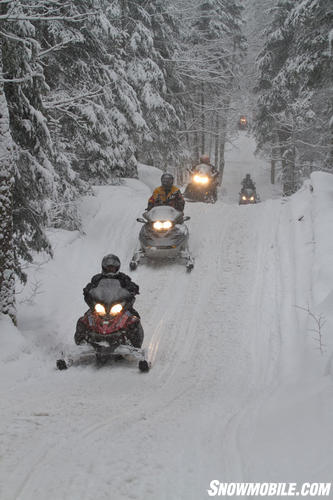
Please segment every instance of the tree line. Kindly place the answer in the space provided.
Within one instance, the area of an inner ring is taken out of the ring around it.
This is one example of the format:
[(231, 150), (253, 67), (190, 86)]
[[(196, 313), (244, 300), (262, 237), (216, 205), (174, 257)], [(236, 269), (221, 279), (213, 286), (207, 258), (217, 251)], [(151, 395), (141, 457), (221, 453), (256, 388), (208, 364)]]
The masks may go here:
[(289, 195), (296, 191), (311, 171), (320, 169), (333, 172), (333, 35), (333, 11), (331, 3), (324, 0), (279, 0), (271, 3), (269, 15), (270, 21), (265, 31), (265, 41), (257, 59), (257, 76), (256, 85), (257, 103), (255, 111), (254, 131), (259, 149), (265, 152), (271, 158), (272, 168), (272, 180), (274, 180), (276, 164), (281, 164), (281, 176), (284, 194)]
[(168, 165), (178, 165), (197, 160), (201, 153), (212, 153), (217, 164), (222, 168), (229, 108), (245, 44), (241, 31), (241, 9), (238, 0), (62, 0), (2, 0), (0, 4), (0, 163), (0, 312), (9, 314), (15, 322), (15, 274), (25, 281), (22, 262), (31, 262), (35, 251), (53, 252), (46, 233), (46, 227), (79, 228), (80, 222), (76, 209), (76, 199), (91, 189), (92, 184), (116, 182), (120, 177), (137, 177), (137, 162), (141, 161), (166, 169)]

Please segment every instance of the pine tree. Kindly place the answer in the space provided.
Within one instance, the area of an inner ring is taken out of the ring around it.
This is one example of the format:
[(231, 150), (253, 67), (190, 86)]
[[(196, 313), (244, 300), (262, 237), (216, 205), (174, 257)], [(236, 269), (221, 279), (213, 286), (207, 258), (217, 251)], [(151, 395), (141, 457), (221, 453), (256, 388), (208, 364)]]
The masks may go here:
[(332, 159), (333, 155), (332, 146), (332, 132), (330, 128), (330, 120), (333, 113), (333, 90), (332, 86), (333, 72), (332, 55), (330, 51), (330, 33), (333, 23), (333, 11), (329, 3), (321, 0), (303, 0), (298, 7), (293, 9), (287, 21), (289, 29), (295, 31), (295, 41), (292, 48), (293, 65), (288, 68), (292, 78), (302, 84), (296, 87), (294, 99), (297, 107), (299, 127), (303, 130), (301, 134), (302, 144), (300, 148), (300, 162), (303, 167), (305, 163), (316, 164), (316, 168), (332, 169)]
[[(163, 97), (166, 103), (170, 105), (169, 109), (168, 122), (164, 128), (153, 138), (152, 148), (150, 150), (154, 156), (156, 163), (165, 167), (170, 163), (177, 165), (184, 154), (183, 149), (183, 145), (180, 141), (179, 129), (185, 116), (185, 111), (183, 103), (182, 94), (185, 89), (184, 83), (177, 69), (176, 58), (180, 51), (180, 21), (177, 15), (173, 10), (171, 1), (159, 0), (155, 0), (154, 5), (154, 10), (152, 10), (153, 3), (150, 4), (151, 27), (153, 35), (154, 48), (156, 50), (157, 62), (163, 73), (165, 84), (165, 92), (163, 92)], [(165, 111), (161, 108), (161, 116), (158, 121), (162, 121), (165, 115)]]
[(329, 121), (332, 110), (332, 99), (327, 99), (332, 92), (331, 83), (333, 74), (328, 51), (330, 26), (332, 21), (332, 13), (326, 3), (319, 1), (298, 0), (296, 3), (287, 0), (279, 2), (271, 25), (267, 33), (267, 41), (259, 57), (258, 110), (255, 131), (260, 149), (271, 147), (272, 158), (280, 158), (282, 165), (282, 177), (284, 194), (288, 195), (294, 192), (301, 183), (303, 178), (313, 167), (313, 163), (317, 163), (317, 168), (321, 168), (327, 160), (331, 146), (331, 138), (329, 128)]
[(176, 156), (171, 154), (177, 142), (175, 131), (179, 128), (179, 120), (176, 112), (167, 94), (166, 77), (171, 77), (167, 69), (169, 62), (165, 60), (167, 50), (165, 37), (168, 29), (173, 29), (172, 18), (166, 13), (167, 5), (155, 0), (148, 3), (143, 0), (135, 2), (123, 2), (123, 16), (127, 18), (126, 29), (128, 40), (125, 47), (127, 64), (126, 71), (130, 85), (134, 88), (141, 106), (143, 118), (147, 129), (140, 147), (141, 157), (148, 161), (154, 162), (156, 166), (161, 166), (165, 168), (168, 159)]
[(13, 235), (13, 198), (14, 168), (13, 161), (12, 142), (9, 131), (9, 120), (7, 106), (4, 96), (3, 87), (0, 90), (0, 313), (8, 314), (16, 325), (15, 288), (15, 261)]
[[(74, 169), (85, 180), (91, 183), (106, 182), (124, 176), (136, 175), (135, 143), (142, 132), (144, 123), (136, 93), (129, 83), (126, 75), (124, 45), (126, 36), (123, 31), (119, 19), (121, 17), (118, 3), (105, 0), (75, 1), (64, 6), (66, 19), (47, 24), (42, 34), (43, 46), (58, 46), (60, 50), (48, 52), (45, 58), (46, 66), (46, 80), (51, 90), (48, 107), (56, 125), (57, 141), (64, 155), (69, 158)], [(82, 15), (81, 20), (72, 21), (70, 17)]]
[(287, 195), (291, 194), (296, 190), (295, 175), (295, 168), (294, 116), (291, 112), (292, 95), (294, 88), (294, 82), (288, 80), (288, 76), (285, 71), (288, 63), (288, 59), (293, 41), (294, 33), (286, 28), (286, 21), (295, 3), (289, 0), (280, 0), (277, 6), (274, 10), (275, 14), (272, 22), (266, 33), (267, 40), (258, 58), (259, 79), (256, 91), (259, 95), (254, 129), (259, 149), (264, 149), (269, 144), (273, 150), (272, 156), (278, 156), (282, 162), (282, 172), (283, 192)]
[[(10, 129), (13, 140), (17, 147), (15, 177), (15, 182), (13, 190), (14, 208), (14, 235), (16, 243), (17, 257), (22, 257), (26, 260), (32, 260), (31, 250), (45, 250), (50, 252), (50, 246), (45, 233), (45, 225), (47, 221), (47, 211), (44, 201), (47, 197), (52, 198), (56, 190), (54, 169), (49, 159), (52, 153), (52, 145), (46, 119), (43, 113), (42, 94), (46, 88), (42, 68), (37, 59), (40, 44), (34, 39), (35, 31), (33, 25), (26, 19), (5, 21), (2, 39), (2, 63), (3, 75), (5, 79), (4, 90), (9, 112)], [(16, 2), (13, 14), (24, 17), (20, 4)]]
[(208, 0), (198, 4), (194, 10), (194, 15), (190, 23), (186, 25), (185, 50), (181, 57), (184, 61), (183, 70), (187, 77), (187, 87), (190, 97), (187, 108), (187, 122), (186, 127), (196, 161), (201, 153), (211, 153), (215, 150), (215, 161), (222, 171), (229, 109), (238, 73), (241, 56), (245, 48), (244, 39), (241, 32), (241, 15), (242, 9), (237, 1), (224, 1)]

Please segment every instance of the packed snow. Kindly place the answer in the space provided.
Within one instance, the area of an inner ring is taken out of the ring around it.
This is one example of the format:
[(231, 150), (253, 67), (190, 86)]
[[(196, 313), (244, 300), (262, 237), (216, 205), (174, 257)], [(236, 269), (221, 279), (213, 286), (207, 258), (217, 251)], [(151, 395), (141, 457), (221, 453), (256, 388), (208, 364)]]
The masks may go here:
[[(161, 172), (157, 169), (140, 165), (139, 179), (126, 179), (118, 186), (97, 186), (94, 195), (83, 198), (79, 205), (83, 223), (81, 233), (54, 229), (48, 233), (54, 248), (53, 260), (39, 254), (28, 269), (29, 281), (26, 287), (18, 286), (18, 329), (5, 317), (1, 317), (2, 347), (0, 357), (1, 439), (0, 498), (6, 500), (91, 500), (95, 499), (198, 500), (209, 498), (207, 492), (211, 480), (232, 481), (331, 482), (333, 447), (333, 359), (333, 266), (332, 261), (333, 175), (318, 172), (291, 198), (281, 200), (279, 186), (270, 185), (269, 163), (254, 156), (255, 142), (245, 131), (228, 147), (222, 186), (216, 204), (187, 203), (185, 213), (189, 215), (190, 247), (195, 258), (195, 268), (188, 274), (183, 263), (141, 264), (135, 272), (129, 272), (128, 265), (136, 246), (140, 224), (135, 221), (142, 213), (153, 188), (158, 185)], [(99, 368), (93, 364), (57, 371), (54, 363), (61, 351), (79, 351), (73, 340), (76, 321), (86, 309), (81, 290), (95, 273), (99, 272), (101, 258), (110, 251), (119, 255), (123, 268), (141, 288), (135, 306), (141, 314), (145, 335), (144, 344), (153, 367), (148, 374), (140, 374), (136, 365), (121, 362)], [(249, 172), (256, 183), (262, 202), (254, 206), (238, 206), (238, 196), (241, 179)]]

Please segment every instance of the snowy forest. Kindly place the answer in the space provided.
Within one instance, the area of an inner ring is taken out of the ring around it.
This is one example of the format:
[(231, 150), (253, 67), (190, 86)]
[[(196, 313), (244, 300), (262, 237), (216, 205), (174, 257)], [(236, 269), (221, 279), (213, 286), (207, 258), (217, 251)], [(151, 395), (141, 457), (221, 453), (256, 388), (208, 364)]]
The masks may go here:
[[(0, 500), (203, 500), (226, 488), (234, 498), (258, 498), (266, 495), (234, 494), (237, 486), (256, 485), (284, 489), (293, 484), (294, 496), (333, 497), (333, 262), (333, 0), (0, 0)], [(111, 289), (112, 299), (91, 300), (103, 279)], [(180, 205), (161, 206), (156, 194), (168, 196)], [(199, 167), (205, 169), (195, 192), (194, 181)], [(244, 185), (247, 177), (253, 185), (247, 198)], [(153, 213), (167, 213), (167, 221)], [(322, 485), (327, 494), (318, 495)]]
[(115, 183), (123, 177), (136, 177), (138, 160), (165, 170), (172, 166), (181, 180), (183, 170), (197, 160), (200, 153), (209, 152), (219, 170), (223, 172), (225, 144), (233, 133), (235, 119), (241, 111), (249, 114), (258, 149), (271, 160), (273, 182), (279, 170), (285, 196), (295, 192), (314, 169), (331, 171), (333, 154), (332, 36), (332, 11), (330, 3), (322, 0), (264, 1), (242, 2), (235, 0), (188, 1), (184, 0), (109, 0), (48, 1), (38, 0), (2, 0), (0, 6), (1, 74), (1, 191), (0, 310), (15, 319), (15, 275), (25, 281), (24, 262), (32, 260), (32, 251), (53, 252), (45, 232), (46, 227), (79, 228), (80, 222), (74, 202), (94, 184)]

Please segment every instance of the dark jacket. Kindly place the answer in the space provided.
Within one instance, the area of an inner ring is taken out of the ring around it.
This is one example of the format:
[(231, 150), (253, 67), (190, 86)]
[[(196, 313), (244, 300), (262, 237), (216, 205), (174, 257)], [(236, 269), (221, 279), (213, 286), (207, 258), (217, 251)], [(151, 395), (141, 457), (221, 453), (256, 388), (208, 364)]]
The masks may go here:
[(94, 275), (91, 280), (86, 286), (83, 290), (84, 299), (90, 308), (93, 306), (89, 293), (92, 289), (97, 287), (100, 281), (105, 278), (111, 279), (115, 279), (119, 280), (121, 286), (127, 290), (134, 296), (139, 294), (139, 286), (131, 280), (129, 276), (121, 272), (119, 272), (113, 275), (101, 273)]
[(255, 190), (255, 184), (251, 178), (249, 179), (244, 178), (242, 181), (242, 189), (251, 189)]

